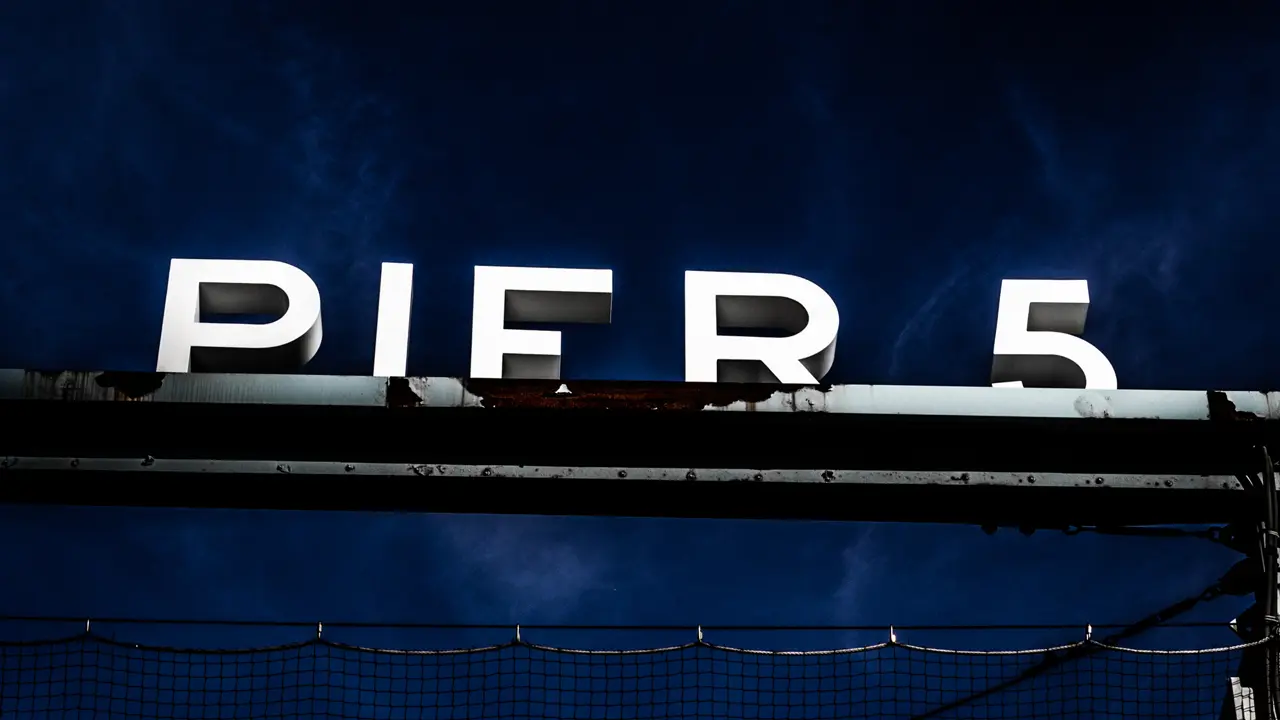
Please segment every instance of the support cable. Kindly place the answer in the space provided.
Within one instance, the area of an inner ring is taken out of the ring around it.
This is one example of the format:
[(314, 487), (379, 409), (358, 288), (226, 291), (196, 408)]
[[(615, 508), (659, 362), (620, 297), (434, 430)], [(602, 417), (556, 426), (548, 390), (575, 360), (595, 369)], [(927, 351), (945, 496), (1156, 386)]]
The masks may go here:
[(959, 699), (950, 702), (914, 717), (913, 720), (923, 720), (934, 717), (1010, 688), (1036, 677), (1065, 663), (1082, 658), (1102, 650), (1104, 645), (1114, 645), (1189, 611), (1202, 602), (1214, 599), (1224, 594), (1221, 578), (1198, 595), (1192, 596), (1166, 607), (1099, 641), (1091, 641), (1058, 654), (1049, 654), (1040, 662), (1028, 668), (1016, 676)]

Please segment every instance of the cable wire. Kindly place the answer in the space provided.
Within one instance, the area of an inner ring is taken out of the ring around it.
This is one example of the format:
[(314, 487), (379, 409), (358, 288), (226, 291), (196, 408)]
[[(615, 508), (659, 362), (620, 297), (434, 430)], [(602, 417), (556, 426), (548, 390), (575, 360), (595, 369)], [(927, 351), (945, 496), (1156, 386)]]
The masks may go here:
[(914, 716), (913, 720), (925, 720), (1003, 691), (1040, 675), (1069, 661), (1076, 660), (1101, 650), (1106, 646), (1118, 645), (1122, 641), (1157, 626), (1164, 625), (1171, 618), (1186, 613), (1202, 602), (1216, 598), (1222, 594), (1219, 582), (1215, 582), (1201, 593), (1184, 599), (1160, 610), (1095, 643), (1085, 643), (1065, 649), (1061, 654), (1047, 653), (1044, 660), (1028, 668), (1016, 676), (959, 699), (941, 705), (923, 714)]

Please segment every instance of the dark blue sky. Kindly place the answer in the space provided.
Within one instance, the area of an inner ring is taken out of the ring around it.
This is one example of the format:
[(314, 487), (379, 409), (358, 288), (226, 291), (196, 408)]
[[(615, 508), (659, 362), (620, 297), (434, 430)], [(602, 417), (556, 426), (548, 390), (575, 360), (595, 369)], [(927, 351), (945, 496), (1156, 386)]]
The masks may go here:
[[(1002, 277), (1087, 278), (1093, 299), (1086, 336), (1111, 358), (1123, 388), (1274, 388), (1280, 337), (1270, 326), (1280, 204), (1280, 12), (1263, 2), (1155, 14), (1042, 3), (594, 3), (70, 2), (8, 2), (0, 10), (0, 266), (1, 367), (150, 370), (154, 365), (168, 261), (173, 257), (277, 259), (299, 265), (317, 281), (324, 299), (325, 339), (311, 372), (370, 373), (379, 262), (417, 264), (410, 374), (462, 375), (467, 366), (472, 265), (494, 264), (613, 268), (614, 324), (565, 333), (565, 377), (679, 380), (684, 269), (795, 272), (824, 286), (843, 311), (833, 382), (959, 385), (988, 384), (998, 285)], [(0, 513), (0, 611), (9, 613), (515, 623), (1002, 623), (1127, 621), (1204, 588), (1237, 557), (1204, 542), (981, 533), (977, 528), (652, 520), (278, 514), (5, 508)], [(1180, 633), (1173, 644), (1234, 642), (1226, 630)], [(1242, 602), (1222, 599), (1199, 616), (1228, 620)], [(173, 643), (188, 630), (145, 631)], [(850, 638), (829, 636), (803, 642), (835, 646)], [(993, 644), (972, 636), (939, 644)]]

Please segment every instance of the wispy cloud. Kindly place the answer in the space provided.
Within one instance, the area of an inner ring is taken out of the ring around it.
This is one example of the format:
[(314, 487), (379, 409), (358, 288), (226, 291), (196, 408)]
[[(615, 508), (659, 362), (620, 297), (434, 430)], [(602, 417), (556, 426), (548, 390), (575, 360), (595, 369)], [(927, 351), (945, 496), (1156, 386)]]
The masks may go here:
[(862, 526), (857, 530), (855, 539), (843, 549), (840, 556), (842, 573), (840, 582), (832, 595), (833, 609), (832, 615), (839, 622), (849, 622), (861, 616), (865, 617), (864, 605), (867, 590), (872, 586), (872, 579), (877, 572), (882, 559), (875, 540), (876, 534), (876, 526)]
[(895, 339), (891, 354), (889, 372), (891, 377), (899, 373), (901, 360), (906, 352), (913, 349), (912, 344), (921, 338), (933, 337), (935, 323), (950, 297), (969, 280), (970, 268), (966, 263), (955, 268), (952, 272), (915, 311), (904, 325)]
[(512, 623), (536, 620), (548, 622), (564, 619), (575, 611), (587, 593), (605, 586), (609, 563), (603, 550), (585, 537), (578, 542), (555, 531), (563, 526), (542, 518), (481, 516), (477, 517), (450, 516), (439, 519), (438, 530), (452, 550), (461, 573), (472, 576), (473, 597), (488, 614), (504, 613)]

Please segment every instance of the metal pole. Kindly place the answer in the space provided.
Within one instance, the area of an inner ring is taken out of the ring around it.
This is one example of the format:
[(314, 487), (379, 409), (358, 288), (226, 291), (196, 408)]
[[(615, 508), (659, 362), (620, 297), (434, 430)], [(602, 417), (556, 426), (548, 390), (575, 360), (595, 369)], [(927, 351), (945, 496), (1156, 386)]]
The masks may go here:
[(1245, 650), (1236, 677), (1231, 678), (1228, 695), (1223, 704), (1221, 717), (1237, 720), (1255, 720), (1260, 717), (1276, 720), (1276, 704), (1280, 697), (1280, 683), (1276, 682), (1279, 668), (1275, 639), (1280, 628), (1280, 621), (1277, 617), (1280, 563), (1277, 553), (1280, 548), (1280, 504), (1277, 500), (1277, 487), (1274, 464), (1266, 447), (1261, 447), (1262, 471), (1254, 486), (1263, 494), (1258, 520), (1254, 526), (1255, 539), (1250, 557), (1256, 556), (1259, 570), (1254, 607), (1231, 623), (1234, 631), (1245, 642), (1267, 641), (1261, 645)]

